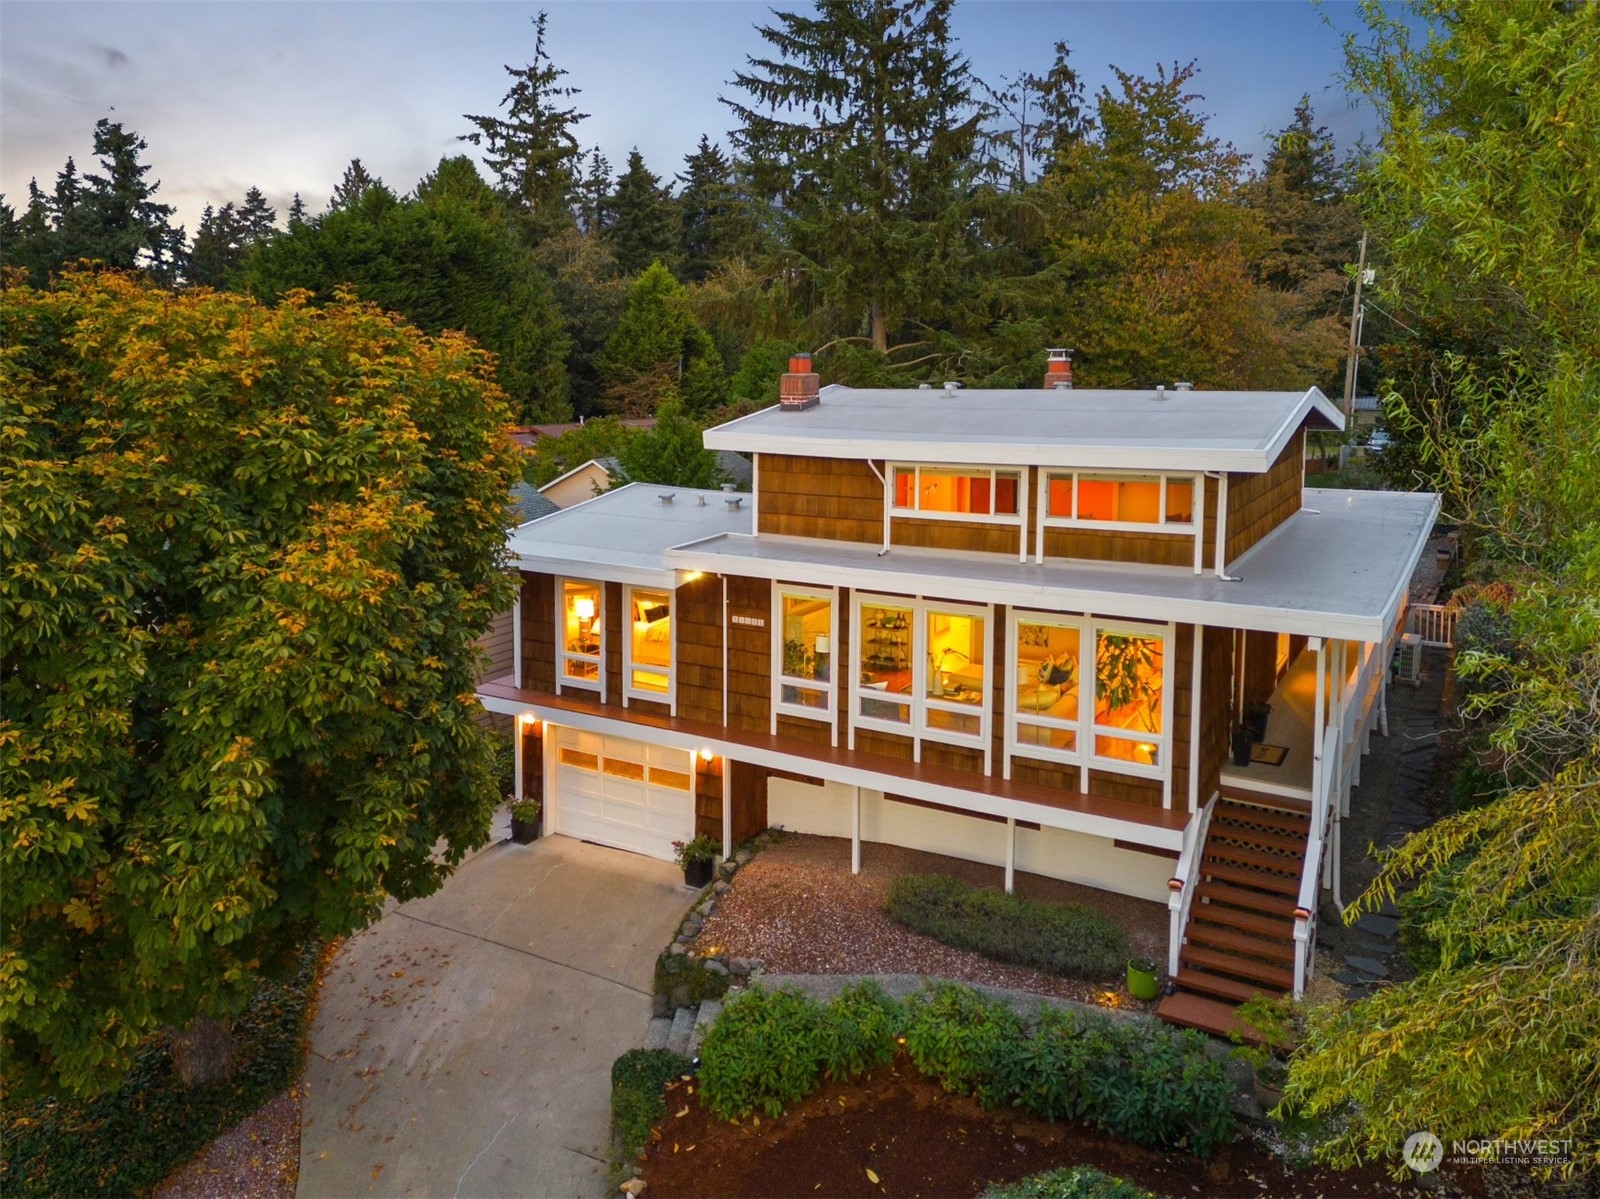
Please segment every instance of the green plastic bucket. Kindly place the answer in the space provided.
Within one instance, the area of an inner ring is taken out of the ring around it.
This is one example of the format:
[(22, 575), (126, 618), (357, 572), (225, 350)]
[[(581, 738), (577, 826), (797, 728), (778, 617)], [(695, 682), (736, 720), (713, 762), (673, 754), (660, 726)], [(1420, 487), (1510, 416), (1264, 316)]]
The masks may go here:
[(1146, 959), (1134, 958), (1128, 961), (1127, 970), (1127, 983), (1129, 992), (1136, 1000), (1154, 1000), (1159, 994), (1159, 978), (1156, 965)]

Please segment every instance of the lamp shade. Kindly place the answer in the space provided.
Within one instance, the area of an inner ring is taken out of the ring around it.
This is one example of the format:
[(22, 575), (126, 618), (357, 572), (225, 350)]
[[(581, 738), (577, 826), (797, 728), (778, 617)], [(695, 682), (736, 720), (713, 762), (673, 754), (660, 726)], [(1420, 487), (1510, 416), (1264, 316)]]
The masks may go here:
[(830, 636), (826, 634), (820, 634), (815, 638), (814, 649), (815, 653), (820, 654), (829, 654), (831, 650)]
[(574, 599), (573, 610), (575, 615), (582, 620), (590, 620), (594, 618), (596, 613), (596, 604), (594, 598), (589, 596), (581, 596)]

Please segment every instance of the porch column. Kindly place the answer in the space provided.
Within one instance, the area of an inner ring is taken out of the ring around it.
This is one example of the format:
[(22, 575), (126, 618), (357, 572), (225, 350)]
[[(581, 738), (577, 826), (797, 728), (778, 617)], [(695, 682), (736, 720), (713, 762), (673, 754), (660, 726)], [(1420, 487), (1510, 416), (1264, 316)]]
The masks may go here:
[(1005, 892), (1009, 894), (1014, 891), (1015, 857), (1016, 841), (1016, 819), (1008, 817), (1006, 823), (1007, 828), (1004, 888)]
[(1322, 752), (1327, 706), (1326, 701), (1327, 679), (1327, 654), (1322, 637), (1311, 637), (1308, 644), (1316, 656), (1314, 711), (1312, 730), (1313, 772), (1312, 779), (1312, 812), (1315, 819), (1319, 799), (1323, 792), (1323, 774), (1326, 768)]
[(853, 787), (852, 814), (852, 874), (860, 874), (861, 850), (861, 789), (858, 785)]
[(520, 801), (524, 796), (524, 744), (526, 715), (520, 714), (513, 719), (514, 768), (514, 780), (513, 793), (515, 800)]
[(734, 847), (732, 825), (732, 780), (731, 763), (725, 755), (722, 762), (722, 846), (722, 856), (726, 859), (732, 856)]

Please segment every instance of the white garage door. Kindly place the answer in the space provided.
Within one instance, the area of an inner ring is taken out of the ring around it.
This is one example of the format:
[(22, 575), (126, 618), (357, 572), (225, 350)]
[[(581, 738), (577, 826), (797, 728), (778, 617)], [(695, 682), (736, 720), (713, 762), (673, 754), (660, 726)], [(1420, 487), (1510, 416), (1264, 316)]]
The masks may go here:
[(690, 752), (565, 728), (557, 730), (555, 776), (555, 832), (668, 860), (673, 858), (672, 841), (692, 839), (694, 828), (693, 762)]

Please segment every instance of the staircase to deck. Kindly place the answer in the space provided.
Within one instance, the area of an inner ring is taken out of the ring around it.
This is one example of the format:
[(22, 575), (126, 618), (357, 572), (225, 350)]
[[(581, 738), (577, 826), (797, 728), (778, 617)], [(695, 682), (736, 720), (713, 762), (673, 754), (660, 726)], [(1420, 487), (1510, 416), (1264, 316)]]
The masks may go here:
[(1235, 1030), (1254, 1041), (1236, 1019), (1236, 1006), (1257, 995), (1276, 998), (1294, 989), (1294, 919), (1308, 845), (1310, 801), (1225, 786), (1216, 802), (1206, 835), (1173, 983), (1178, 990), (1160, 1003), (1156, 1014), (1168, 1022), (1225, 1037)]

